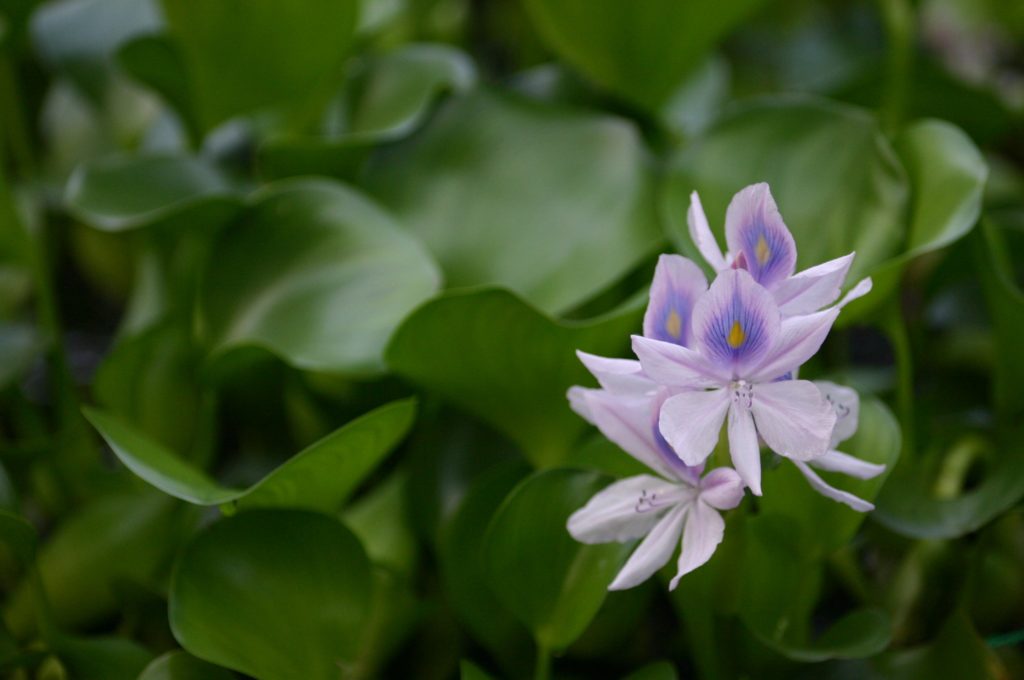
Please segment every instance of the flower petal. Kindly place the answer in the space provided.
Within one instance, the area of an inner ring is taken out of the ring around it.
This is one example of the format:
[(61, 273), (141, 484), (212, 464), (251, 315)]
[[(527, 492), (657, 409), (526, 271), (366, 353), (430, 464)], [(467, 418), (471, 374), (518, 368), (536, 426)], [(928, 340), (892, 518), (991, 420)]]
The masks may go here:
[(633, 352), (638, 356), (644, 373), (660, 384), (676, 387), (692, 388), (717, 386), (729, 380), (729, 372), (709, 364), (702, 355), (695, 350), (670, 343), (634, 335), (632, 339)]
[(670, 583), (670, 591), (675, 589), (681, 577), (706, 563), (711, 557), (724, 536), (725, 522), (718, 512), (705, 503), (698, 501), (690, 505), (683, 532), (682, 548), (678, 562), (678, 571)]
[(633, 553), (609, 587), (609, 590), (624, 590), (635, 586), (645, 581), (669, 561), (678, 541), (682, 529), (687, 507), (686, 505), (678, 505), (665, 515), (654, 527)]
[(794, 460), (793, 462), (803, 474), (814, 490), (827, 497), (842, 503), (859, 512), (867, 512), (874, 509), (874, 505), (848, 492), (835, 488), (828, 484), (809, 467), (806, 463)]
[(729, 415), (728, 432), (731, 458), (736, 471), (739, 476), (754, 495), (758, 496), (762, 495), (761, 484), (761, 472), (760, 449), (754, 422), (751, 412), (745, 405), (734, 403), (730, 404)]
[[(772, 450), (780, 455), (800, 460), (809, 460), (826, 452), (836, 419), (835, 411), (812, 382), (803, 380), (792, 380), (755, 385), (751, 407), (758, 433)], [(737, 470), (743, 475), (737, 464)]]
[(781, 330), (774, 345), (763, 361), (751, 371), (749, 379), (755, 382), (764, 382), (772, 380), (797, 369), (817, 352), (826, 338), (839, 313), (839, 307), (835, 306), (828, 309), (807, 315), (784, 318), (781, 323)]
[(718, 467), (703, 477), (700, 483), (699, 499), (712, 507), (721, 510), (726, 510), (734, 508), (741, 502), (744, 494), (744, 484), (738, 473), (734, 469), (726, 467)]
[(598, 381), (601, 386), (613, 392), (634, 393), (638, 394), (652, 391), (657, 388), (656, 384), (645, 375), (639, 362), (635, 360), (627, 359), (602, 357), (577, 350), (576, 354), (584, 365)]
[(780, 328), (780, 314), (771, 294), (761, 286), (744, 270), (732, 269), (721, 273), (695, 306), (693, 321), (695, 344), (708, 363), (722, 370), (727, 370), (732, 378), (743, 377), (750, 368), (759, 364), (775, 346)]
[[(568, 531), (576, 540), (586, 544), (629, 541), (645, 535), (653, 528), (664, 513), (685, 497), (680, 494), (683, 487), (650, 475), (639, 475), (615, 482), (593, 496), (585, 505), (570, 516), (567, 525)], [(665, 499), (666, 503), (657, 508), (641, 504), (641, 498)], [(687, 489), (692, 496), (695, 491)]]
[(859, 396), (856, 391), (851, 388), (828, 381), (814, 381), (814, 383), (822, 393), (825, 398), (833, 407), (837, 415), (837, 421), (831, 437), (830, 446), (834, 447), (853, 436), (857, 430), (859, 418)]
[(726, 389), (687, 391), (668, 398), (662, 406), (660, 414), (659, 427), (663, 436), (687, 465), (693, 466), (702, 464), (717, 444), (729, 404), (729, 398)]
[(832, 303), (839, 297), (842, 285), (854, 258), (854, 252), (807, 269), (779, 282), (774, 288), (772, 292), (783, 316), (789, 316), (810, 313)]
[(727, 209), (725, 226), (728, 249), (736, 258), (736, 263), (750, 272), (754, 280), (764, 286), (770, 288), (792, 275), (795, 269), (797, 253), (793, 237), (783, 221), (767, 183), (759, 183), (744, 188), (734, 196)]
[(711, 230), (700, 200), (695, 190), (691, 195), (691, 200), (687, 214), (687, 218), (690, 237), (707, 263), (716, 271), (720, 271), (726, 267), (725, 259)]
[(571, 409), (589, 423), (594, 424), (594, 419), (586, 400), (586, 395), (591, 392), (596, 392), (599, 390), (577, 386), (573, 386), (567, 392), (567, 398), (570, 404)]
[(836, 450), (830, 450), (821, 456), (815, 458), (809, 462), (813, 467), (828, 471), (836, 472), (861, 479), (870, 479), (879, 475), (885, 470), (885, 465), (870, 463)]
[(590, 390), (583, 395), (587, 409), (594, 423), (606, 437), (643, 464), (670, 480), (695, 481), (696, 473), (688, 468), (659, 433), (659, 417), (661, 406), (668, 395), (665, 391), (647, 395), (626, 395), (613, 393), (606, 390)]
[(692, 336), (691, 319), (693, 307), (697, 300), (707, 289), (707, 282), (704, 274), (698, 266), (688, 259), (679, 255), (660, 255), (650, 292), (650, 300), (643, 320), (643, 334), (647, 337), (684, 346), (690, 346)]

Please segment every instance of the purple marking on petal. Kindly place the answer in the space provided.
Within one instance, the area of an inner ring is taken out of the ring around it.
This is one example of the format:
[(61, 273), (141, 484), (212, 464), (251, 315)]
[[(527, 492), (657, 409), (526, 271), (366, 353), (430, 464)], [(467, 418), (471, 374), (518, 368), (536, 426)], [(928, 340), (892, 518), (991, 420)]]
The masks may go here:
[(734, 269), (721, 273), (695, 307), (694, 314), (695, 341), (700, 352), (713, 364), (731, 369), (733, 378), (742, 378), (745, 370), (763, 358), (775, 343), (781, 323), (779, 311), (768, 291), (754, 281), (749, 273), (741, 269)]
[(783, 221), (767, 184), (760, 183), (744, 188), (734, 196), (727, 210), (726, 221), (726, 236), (729, 250), (735, 254), (738, 266), (747, 269), (758, 283), (770, 288), (792, 275), (795, 270), (797, 253), (793, 237)]
[(696, 485), (700, 483), (700, 477), (704, 467), (703, 463), (696, 466), (689, 466), (684, 463), (674, 449), (661, 433), (659, 423), (661, 407), (664, 402), (670, 395), (667, 390), (662, 390), (660, 394), (655, 398), (652, 410), (651, 427), (654, 442), (660, 456), (665, 463), (678, 474), (680, 479)]
[(701, 269), (691, 261), (679, 255), (663, 255), (659, 258), (650, 292), (650, 300), (644, 319), (643, 327), (645, 336), (651, 338), (688, 347), (692, 338), (691, 323), (692, 310), (697, 298), (707, 290), (707, 281)]

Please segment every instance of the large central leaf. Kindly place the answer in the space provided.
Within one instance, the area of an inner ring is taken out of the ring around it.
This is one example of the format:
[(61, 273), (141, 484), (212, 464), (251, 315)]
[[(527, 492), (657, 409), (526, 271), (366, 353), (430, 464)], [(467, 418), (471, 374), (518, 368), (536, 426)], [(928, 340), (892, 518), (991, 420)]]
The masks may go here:
[(380, 367), (382, 349), (389, 335), (406, 314), (434, 293), (439, 284), (436, 266), (417, 241), (401, 230), (385, 212), (356, 192), (340, 184), (324, 180), (296, 180), (272, 185), (238, 220), (220, 234), (215, 244), (201, 291), (204, 327), (217, 350), (246, 344), (265, 347), (297, 367), (316, 370), (354, 372), (374, 371)]
[(639, 135), (629, 123), (607, 116), (566, 111), (484, 91), (449, 102), (425, 132), (381, 155), (369, 169), (368, 187), (426, 242), (441, 264), (450, 287), (500, 283), (547, 311), (559, 313), (585, 300), (622, 276), (661, 241), (651, 191), (650, 175)]

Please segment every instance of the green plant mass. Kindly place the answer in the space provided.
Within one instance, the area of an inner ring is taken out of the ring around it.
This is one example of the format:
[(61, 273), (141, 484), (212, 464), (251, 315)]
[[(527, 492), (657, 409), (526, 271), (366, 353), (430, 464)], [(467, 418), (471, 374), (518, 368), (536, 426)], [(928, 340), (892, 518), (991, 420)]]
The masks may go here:
[(1024, 11), (1016, 1), (980, 0), (6, 0), (0, 3), (0, 677), (15, 680), (357, 680), (388, 679), (1005, 680), (1024, 677)]

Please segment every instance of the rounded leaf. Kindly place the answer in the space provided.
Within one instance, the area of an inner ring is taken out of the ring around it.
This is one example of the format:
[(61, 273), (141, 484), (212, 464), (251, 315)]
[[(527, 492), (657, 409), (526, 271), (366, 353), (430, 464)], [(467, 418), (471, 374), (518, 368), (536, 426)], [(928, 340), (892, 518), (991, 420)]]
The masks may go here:
[(174, 636), (188, 652), (200, 658), (265, 680), (336, 680), (357, 656), (370, 605), (372, 582), (369, 562), (358, 540), (339, 521), (321, 514), (295, 510), (252, 510), (218, 522), (199, 534), (183, 551), (172, 578), (169, 602), (169, 618)]

